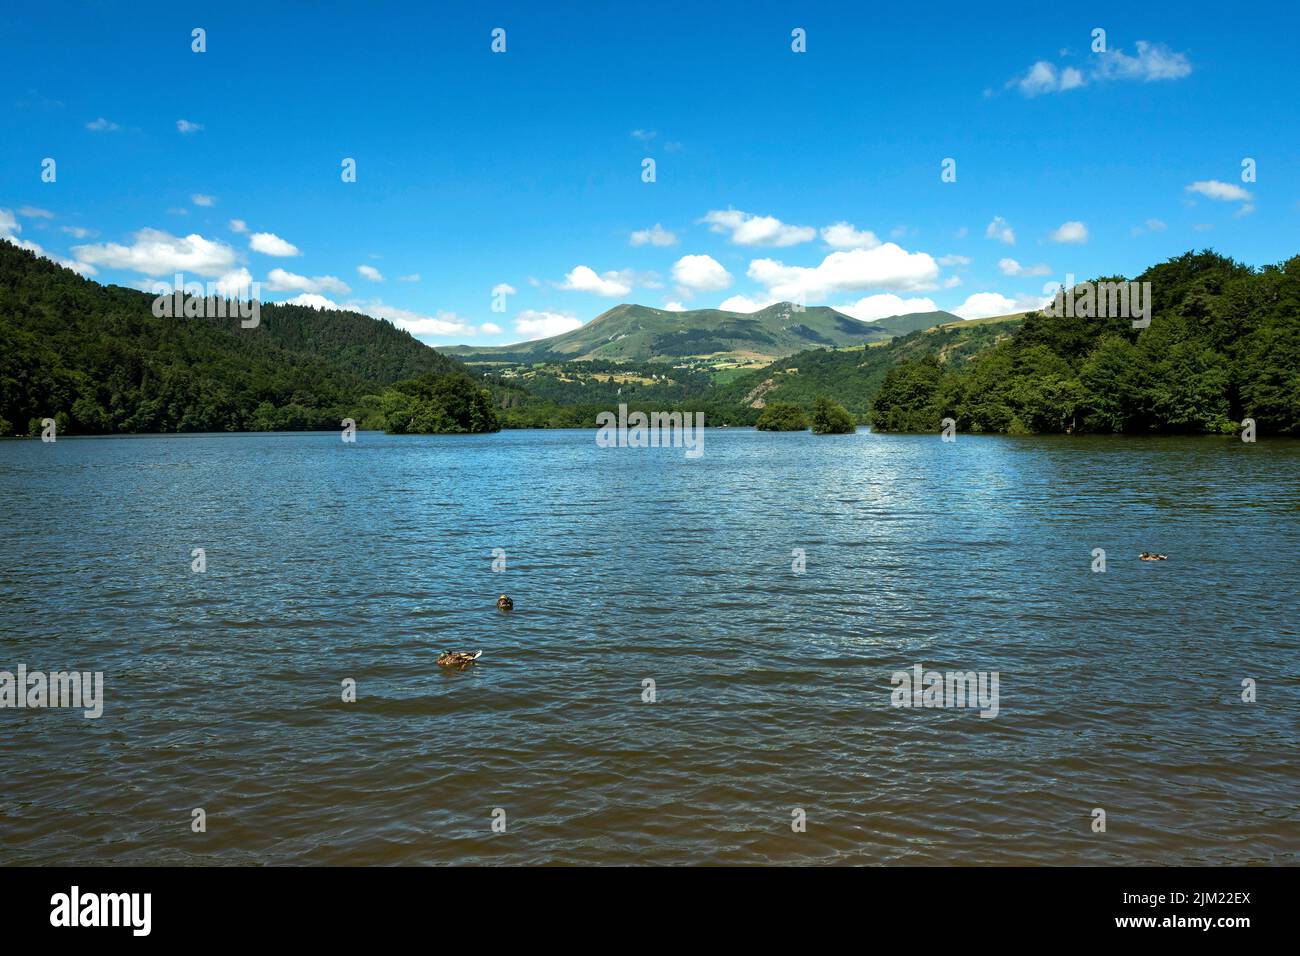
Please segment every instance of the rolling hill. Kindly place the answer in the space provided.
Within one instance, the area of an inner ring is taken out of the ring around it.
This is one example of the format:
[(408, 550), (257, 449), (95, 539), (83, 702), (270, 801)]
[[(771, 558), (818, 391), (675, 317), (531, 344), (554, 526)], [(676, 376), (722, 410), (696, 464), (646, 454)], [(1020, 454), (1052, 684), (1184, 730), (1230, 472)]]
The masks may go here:
[(826, 306), (811, 306), (799, 311), (789, 302), (775, 304), (752, 314), (711, 309), (671, 311), (630, 304), (617, 305), (576, 330), (540, 340), (496, 347), (453, 346), (443, 351), (469, 361), (505, 361), (509, 362), (605, 360), (639, 362), (674, 362), (691, 357), (725, 355), (745, 359), (773, 360), (811, 348), (863, 345), (958, 319), (942, 311), (895, 316), (867, 324)]

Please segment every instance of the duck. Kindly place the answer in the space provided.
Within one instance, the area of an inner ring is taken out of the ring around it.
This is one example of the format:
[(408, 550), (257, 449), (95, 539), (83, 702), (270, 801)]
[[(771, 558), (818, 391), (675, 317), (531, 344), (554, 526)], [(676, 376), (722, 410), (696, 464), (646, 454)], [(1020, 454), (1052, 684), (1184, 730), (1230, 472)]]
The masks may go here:
[(1167, 555), (1150, 552), (1142, 552), (1139, 556), (1142, 561), (1159, 561), (1168, 560)]
[(464, 652), (455, 652), (443, 651), (438, 658), (436, 663), (442, 667), (462, 670), (470, 664), (475, 662), (482, 654), (481, 650), (471, 654)]
[(514, 604), (513, 600), (503, 593), (498, 599), (496, 603), (497, 609), (501, 611), (506, 612), (513, 610)]

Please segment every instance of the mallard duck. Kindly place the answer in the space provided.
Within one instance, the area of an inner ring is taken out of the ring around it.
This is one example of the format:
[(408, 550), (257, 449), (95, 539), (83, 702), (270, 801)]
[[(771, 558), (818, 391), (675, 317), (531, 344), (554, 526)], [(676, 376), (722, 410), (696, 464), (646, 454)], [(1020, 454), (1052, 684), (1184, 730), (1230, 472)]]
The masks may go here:
[(1168, 560), (1167, 555), (1149, 552), (1142, 552), (1140, 555), (1140, 560), (1147, 561), (1157, 561)]
[(514, 604), (513, 600), (503, 593), (498, 599), (496, 603), (497, 609), (503, 611), (509, 611), (513, 610)]
[(472, 654), (461, 652), (453, 652), (443, 651), (437, 660), (437, 664), (442, 667), (461, 670), (478, 659), (483, 654), (481, 650)]

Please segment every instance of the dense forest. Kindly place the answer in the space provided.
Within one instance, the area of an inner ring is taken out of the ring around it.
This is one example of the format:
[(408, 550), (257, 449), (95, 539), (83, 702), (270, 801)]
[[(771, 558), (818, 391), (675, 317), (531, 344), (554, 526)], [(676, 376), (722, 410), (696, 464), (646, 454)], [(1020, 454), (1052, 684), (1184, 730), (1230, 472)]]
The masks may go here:
[(115, 286), (104, 287), (9, 243), (0, 241), (0, 435), (39, 434), (41, 418), (54, 417), (61, 433), (79, 434), (310, 429), (339, 429), (344, 418), (357, 416), (361, 396), (378, 393), (394, 382), (430, 374), (462, 374), (460, 365), (385, 322), (354, 313), (320, 311), (298, 306), (264, 305), (257, 328), (241, 329), (238, 319), (158, 318), (152, 314), (152, 295)]
[(344, 419), (395, 432), (480, 432), (508, 428), (593, 427), (597, 414), (625, 402), (631, 410), (701, 412), (709, 425), (755, 425), (773, 429), (844, 429), (841, 405), (850, 419), (892, 431), (937, 431), (944, 417), (970, 432), (1227, 433), (1249, 416), (1260, 433), (1300, 435), (1300, 257), (1257, 270), (1210, 252), (1189, 253), (1147, 270), (1136, 281), (1150, 282), (1154, 304), (1150, 327), (1134, 330), (1129, 319), (1061, 318), (1037, 312), (1008, 319), (944, 324), (867, 347), (810, 349), (753, 370), (711, 368), (704, 362), (531, 361), (510, 366), (499, 357), (470, 369), (384, 321), (354, 313), (265, 304), (257, 328), (241, 329), (238, 319), (157, 318), (150, 294), (96, 283), (0, 240), (0, 436), (39, 434), (41, 418), (54, 417), (62, 434), (339, 429)]
[(938, 431), (942, 418), (951, 417), (959, 429), (973, 432), (1232, 433), (1246, 417), (1255, 420), (1258, 433), (1300, 435), (1300, 257), (1256, 270), (1208, 251), (1186, 254), (1145, 271), (1136, 281), (1150, 282), (1154, 305), (1150, 327), (1134, 329), (1129, 319), (1060, 317), (1031, 312), (1009, 337), (957, 368), (930, 354), (890, 368), (873, 400), (868, 419), (877, 430)]

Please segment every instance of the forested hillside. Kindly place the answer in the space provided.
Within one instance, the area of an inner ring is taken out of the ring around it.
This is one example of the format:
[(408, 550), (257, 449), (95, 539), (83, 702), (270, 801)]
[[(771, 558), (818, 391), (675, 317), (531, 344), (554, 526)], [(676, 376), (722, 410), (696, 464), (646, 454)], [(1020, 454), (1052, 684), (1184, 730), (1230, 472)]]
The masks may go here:
[(977, 432), (1230, 433), (1247, 417), (1254, 419), (1259, 433), (1300, 435), (1300, 257), (1256, 270), (1209, 251), (1187, 254), (1146, 270), (1136, 281), (1150, 282), (1154, 305), (1150, 327), (1135, 330), (1128, 319), (1076, 318), (1030, 313), (1009, 338), (960, 367), (927, 355), (889, 370), (872, 404), (869, 421), (880, 430), (937, 431), (944, 416), (956, 419), (958, 429)]
[(317, 311), (306, 307), (264, 305), (258, 328), (242, 329), (238, 319), (155, 318), (151, 310), (153, 295), (116, 286), (103, 286), (0, 240), (0, 435), (38, 433), (40, 418), (54, 417), (64, 433), (176, 432), (339, 428), (341, 420), (356, 412), (360, 398), (402, 379), (460, 370), (460, 365), (386, 322), (354, 313)]

